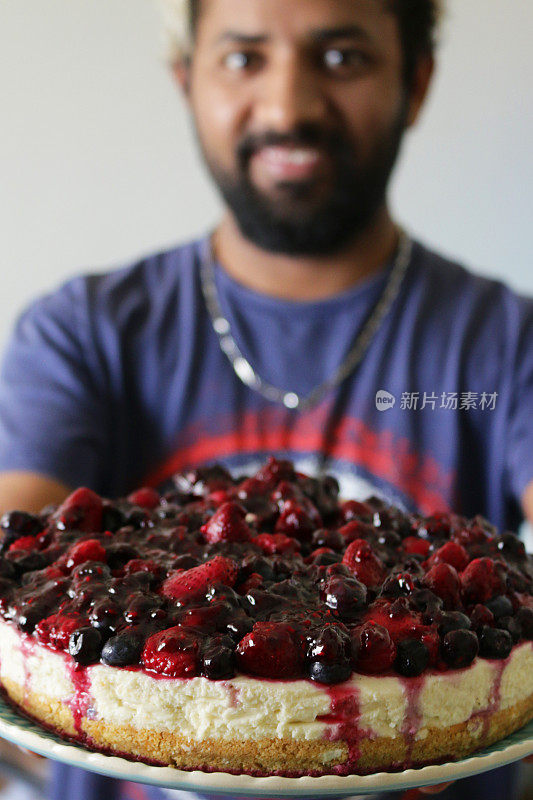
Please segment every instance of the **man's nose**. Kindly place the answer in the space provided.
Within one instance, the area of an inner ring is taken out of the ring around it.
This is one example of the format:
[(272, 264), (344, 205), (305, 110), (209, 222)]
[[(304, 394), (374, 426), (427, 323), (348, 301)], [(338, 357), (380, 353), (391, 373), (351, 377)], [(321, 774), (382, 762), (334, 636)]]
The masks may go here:
[(279, 132), (291, 132), (301, 123), (323, 122), (327, 112), (327, 101), (323, 94), (315, 73), (301, 64), (297, 59), (290, 58), (272, 67), (265, 72), (254, 106), (254, 116), (257, 127), (262, 130), (273, 130)]

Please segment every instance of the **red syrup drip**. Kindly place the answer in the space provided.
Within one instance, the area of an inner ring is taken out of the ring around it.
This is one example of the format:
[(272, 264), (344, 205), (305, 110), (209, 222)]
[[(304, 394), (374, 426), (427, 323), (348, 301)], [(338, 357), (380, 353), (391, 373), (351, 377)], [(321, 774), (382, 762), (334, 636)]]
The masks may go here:
[(361, 757), (360, 741), (370, 736), (371, 732), (363, 730), (360, 726), (360, 702), (359, 689), (351, 685), (342, 685), (324, 687), (331, 700), (329, 714), (319, 716), (318, 720), (330, 726), (325, 733), (325, 738), (330, 741), (342, 741), (348, 744), (348, 760), (343, 764), (335, 767), (333, 771), (339, 774), (352, 774)]
[(482, 740), (485, 741), (488, 737), (492, 716), (499, 710), (501, 698), (501, 683), (504, 669), (509, 662), (510, 658), (503, 660), (491, 660), (490, 662), (494, 668), (494, 679), (489, 699), (489, 703), (486, 708), (472, 714), (470, 720), (482, 720)]
[(71, 679), (74, 690), (73, 694), (67, 703), (71, 711), (73, 718), (74, 727), (78, 735), (84, 738), (86, 735), (82, 727), (83, 719), (89, 715), (91, 707), (92, 698), (90, 692), (90, 688), (91, 684), (87, 668), (79, 666), (72, 660), (66, 658), (65, 661), (67, 670)]
[(419, 677), (405, 678), (399, 678), (402, 684), (404, 693), (406, 698), (406, 709), (404, 719), (401, 728), (401, 732), (406, 742), (407, 749), (405, 762), (408, 767), (413, 765), (412, 755), (416, 736), (420, 728), (422, 720), (422, 715), (420, 707), (420, 696), (426, 681), (424, 676)]
[(23, 697), (25, 702), (27, 700), (31, 689), (30, 682), (31, 676), (28, 667), (28, 660), (30, 656), (34, 654), (36, 645), (35, 641), (24, 633), (19, 638), (20, 650), (23, 657), (24, 669), (24, 680), (23, 685), (24, 693)]

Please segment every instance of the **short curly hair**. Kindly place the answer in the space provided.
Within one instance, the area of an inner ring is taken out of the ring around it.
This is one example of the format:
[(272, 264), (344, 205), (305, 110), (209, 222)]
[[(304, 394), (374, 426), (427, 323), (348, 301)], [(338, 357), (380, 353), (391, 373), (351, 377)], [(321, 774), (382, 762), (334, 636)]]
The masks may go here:
[[(410, 83), (417, 63), (421, 57), (433, 54), (436, 46), (436, 34), (444, 0), (385, 0), (388, 6), (398, 19), (404, 57), (404, 73), (406, 81)], [(159, 0), (164, 16), (168, 55), (171, 60), (177, 60), (189, 56), (194, 42), (194, 35), (199, 17), (201, 0)]]

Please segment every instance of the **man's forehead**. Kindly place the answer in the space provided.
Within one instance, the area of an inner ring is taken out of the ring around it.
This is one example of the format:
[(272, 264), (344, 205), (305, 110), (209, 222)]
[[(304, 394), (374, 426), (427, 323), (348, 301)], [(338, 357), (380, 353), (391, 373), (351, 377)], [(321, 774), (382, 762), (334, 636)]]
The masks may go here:
[(317, 39), (336, 32), (340, 35), (372, 38), (381, 36), (387, 29), (394, 29), (395, 21), (386, 0), (201, 0), (201, 22), (212, 36), (223, 39), (240, 34), (244, 37), (263, 37), (292, 34), (306, 38)]

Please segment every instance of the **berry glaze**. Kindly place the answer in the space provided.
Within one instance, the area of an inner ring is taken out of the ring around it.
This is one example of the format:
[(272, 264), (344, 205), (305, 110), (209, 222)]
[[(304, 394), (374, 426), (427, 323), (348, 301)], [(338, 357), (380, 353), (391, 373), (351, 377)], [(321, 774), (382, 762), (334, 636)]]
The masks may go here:
[(533, 640), (533, 560), (514, 533), (499, 534), (482, 516), (470, 520), (449, 512), (426, 517), (405, 513), (374, 496), (364, 502), (340, 501), (334, 477), (312, 478), (295, 471), (291, 462), (271, 459), (252, 477), (233, 478), (221, 465), (178, 474), (161, 492), (145, 487), (118, 501), (103, 499), (89, 489), (76, 489), (60, 507), (47, 507), (38, 516), (12, 511), (1, 519), (0, 552), (0, 617), (18, 632), (25, 656), (42, 647), (63, 655), (74, 689), (69, 705), (79, 739), (90, 745), (81, 722), (92, 715), (90, 670), (96, 664), (142, 672), (157, 680), (205, 678), (226, 684), (235, 706), (240, 702), (239, 692), (230, 682), (237, 675), (277, 682), (310, 680), (330, 697), (330, 713), (317, 718), (327, 724), (325, 738), (348, 744), (349, 760), (335, 771), (348, 774), (358, 762), (361, 740), (372, 734), (359, 725), (359, 694), (350, 679), (355, 674), (401, 680), (408, 704), (401, 732), (411, 744), (420, 726), (419, 698), (428, 675), (459, 674), (480, 658), (492, 663), (496, 678), (489, 708), (474, 715), (484, 727), (498, 708), (501, 675), (515, 645)]

